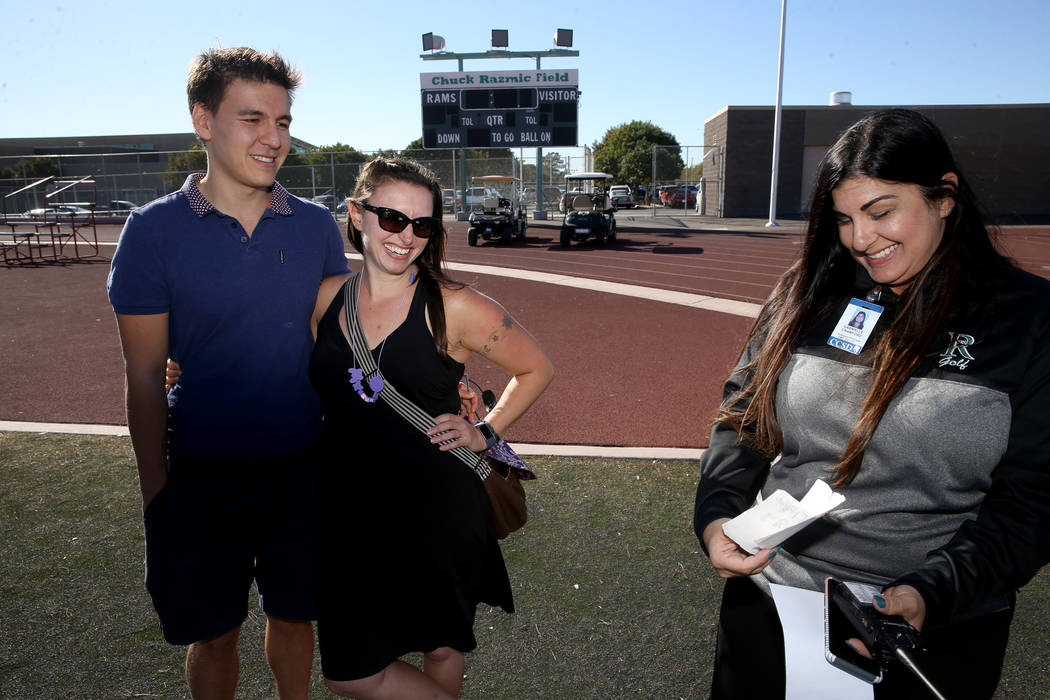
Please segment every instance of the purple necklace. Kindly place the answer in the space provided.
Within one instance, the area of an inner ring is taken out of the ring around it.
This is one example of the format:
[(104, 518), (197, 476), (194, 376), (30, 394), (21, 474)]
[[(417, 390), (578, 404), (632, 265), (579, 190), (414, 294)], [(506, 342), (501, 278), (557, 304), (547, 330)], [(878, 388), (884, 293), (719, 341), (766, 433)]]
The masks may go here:
[[(379, 370), (385, 343), (393, 329), (395, 323), (399, 316), (408, 293), (411, 289), (416, 276), (414, 272), (410, 274), (410, 283), (402, 295), (387, 332), (380, 344), (375, 373), (369, 376), (367, 382), (371, 395), (365, 392), (364, 387), (365, 374), (362, 369), (356, 367), (356, 356), (354, 366), (348, 369), (351, 385), (361, 399), (367, 403), (375, 403), (380, 393), (385, 386), (385, 382)], [(359, 310), (360, 283), (356, 291)]]

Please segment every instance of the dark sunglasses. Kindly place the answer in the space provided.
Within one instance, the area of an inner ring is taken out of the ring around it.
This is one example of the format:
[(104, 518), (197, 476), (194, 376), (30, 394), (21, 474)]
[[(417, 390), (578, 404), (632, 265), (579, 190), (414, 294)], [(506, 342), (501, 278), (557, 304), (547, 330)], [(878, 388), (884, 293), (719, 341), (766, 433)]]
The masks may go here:
[(441, 220), (435, 217), (421, 217), (414, 219), (410, 219), (400, 211), (385, 207), (379, 207), (363, 202), (359, 204), (366, 210), (376, 214), (381, 228), (387, 232), (400, 233), (411, 223), (414, 234), (420, 238), (427, 238), (436, 232), (440, 230)]

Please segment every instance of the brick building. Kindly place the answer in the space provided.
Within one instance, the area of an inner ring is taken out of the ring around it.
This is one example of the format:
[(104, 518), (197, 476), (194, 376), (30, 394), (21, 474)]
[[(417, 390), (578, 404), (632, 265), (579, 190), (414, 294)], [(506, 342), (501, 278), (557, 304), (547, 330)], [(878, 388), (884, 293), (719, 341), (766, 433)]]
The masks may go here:
[[(928, 115), (944, 132), (963, 171), (989, 216), (1002, 223), (1050, 220), (1050, 104), (1021, 104), (1017, 105), (951, 105), (910, 107)], [(728, 217), (768, 217), (769, 207), (774, 111), (772, 106), (728, 106), (704, 122), (704, 147), (719, 146), (723, 147), (723, 216)], [(776, 216), (796, 219), (808, 214), (808, 200), (819, 164), (827, 149), (847, 127), (867, 114), (887, 107), (848, 105), (824, 106), (782, 106), (780, 151)], [(718, 188), (707, 188), (707, 211), (717, 211)]]

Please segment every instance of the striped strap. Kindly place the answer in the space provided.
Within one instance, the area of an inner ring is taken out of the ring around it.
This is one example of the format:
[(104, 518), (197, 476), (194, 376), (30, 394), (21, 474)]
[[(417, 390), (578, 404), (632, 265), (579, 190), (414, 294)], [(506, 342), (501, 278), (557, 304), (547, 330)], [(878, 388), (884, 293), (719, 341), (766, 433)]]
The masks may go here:
[[(382, 399), (409, 423), (424, 434), (436, 424), (433, 417), (398, 391), (380, 371), (376, 364), (360, 326), (357, 307), (358, 289), (361, 273), (359, 272), (352, 277), (349, 283), (344, 286), (344, 311), (353, 353), (366, 376), (377, 375), (383, 378), (384, 385), (377, 396)], [(481, 480), (487, 478), (491, 470), (483, 455), (464, 447), (453, 448), (450, 452), (472, 469)]]

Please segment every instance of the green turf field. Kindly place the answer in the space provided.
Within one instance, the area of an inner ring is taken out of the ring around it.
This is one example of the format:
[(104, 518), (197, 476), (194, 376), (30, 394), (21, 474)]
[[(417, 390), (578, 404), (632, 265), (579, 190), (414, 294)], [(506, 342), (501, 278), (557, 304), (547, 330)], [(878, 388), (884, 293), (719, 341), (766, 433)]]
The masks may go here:
[[(707, 693), (721, 583), (707, 564), (690, 529), (696, 464), (679, 461), (531, 458), (540, 479), (527, 485), (531, 518), (523, 530), (508, 537), (503, 546), (519, 612), (513, 615), (479, 607), (476, 629), (480, 649), (467, 657), (464, 698), (703, 698)], [(164, 644), (142, 581), (143, 554), (139, 499), (129, 439), (109, 437), (0, 433), (0, 698), (186, 698), (182, 668), (184, 648)], [(1046, 569), (1021, 593), (1000, 696), (1050, 698), (1050, 649), (1044, 642), (1050, 604), (1050, 572)], [(275, 696), (261, 650), (263, 618), (254, 607), (241, 639), (242, 669), (238, 697), (265, 698)], [(312, 697), (332, 697), (323, 686), (316, 658)]]

